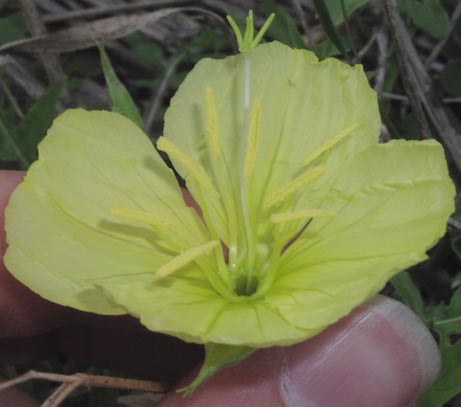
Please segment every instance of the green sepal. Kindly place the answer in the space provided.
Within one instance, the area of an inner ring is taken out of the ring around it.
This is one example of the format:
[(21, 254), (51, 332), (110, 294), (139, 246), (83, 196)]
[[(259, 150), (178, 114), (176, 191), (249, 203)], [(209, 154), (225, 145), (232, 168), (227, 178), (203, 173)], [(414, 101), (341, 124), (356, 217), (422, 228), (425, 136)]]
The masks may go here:
[(142, 118), (131, 96), (126, 88), (117, 76), (109, 59), (102, 43), (100, 43), (99, 48), (101, 63), (107, 86), (112, 109), (113, 111), (121, 114), (129, 119), (141, 128), (144, 127)]
[(232, 346), (224, 344), (208, 343), (205, 346), (205, 359), (200, 371), (189, 386), (179, 389), (178, 391), (188, 397), (192, 395), (198, 387), (204, 383), (219, 371), (224, 368), (233, 366), (238, 364), (244, 360), (257, 350), (256, 348), (241, 346)]
[(246, 25), (243, 34), (235, 21), (232, 16), (228, 15), (226, 17), (236, 37), (238, 48), (241, 53), (247, 53), (255, 48), (261, 41), (264, 35), (269, 28), (271, 24), (275, 17), (275, 13), (271, 13), (267, 20), (265, 22), (255, 37), (254, 32), (254, 21), (253, 12), (251, 9), (246, 20)]

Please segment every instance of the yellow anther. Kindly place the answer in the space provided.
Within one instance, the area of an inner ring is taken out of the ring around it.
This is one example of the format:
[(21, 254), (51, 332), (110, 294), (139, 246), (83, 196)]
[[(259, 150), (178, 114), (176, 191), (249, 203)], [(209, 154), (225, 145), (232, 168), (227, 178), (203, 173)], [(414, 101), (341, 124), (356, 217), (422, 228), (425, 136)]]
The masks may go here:
[(207, 129), (206, 131), (210, 147), (213, 154), (216, 158), (220, 156), (221, 152), (220, 141), (219, 127), (218, 114), (217, 107), (213, 92), (211, 87), (206, 87), (205, 93), (207, 116)]
[(265, 201), (263, 205), (266, 209), (276, 205), (282, 202), (287, 198), (291, 196), (299, 191), (305, 186), (325, 173), (326, 168), (324, 165), (320, 165), (307, 172), (303, 175), (296, 178), (283, 187), (277, 190)]
[(310, 164), (313, 161), (325, 152), (332, 148), (342, 140), (354, 132), (361, 124), (360, 122), (356, 122), (350, 126), (340, 132), (332, 138), (328, 140), (324, 143), (306, 159), (305, 164), (306, 165)]
[(111, 215), (121, 218), (131, 220), (147, 224), (157, 227), (171, 229), (175, 226), (173, 221), (166, 219), (164, 215), (160, 216), (159, 215), (142, 211), (116, 207), (111, 208)]
[(187, 172), (205, 191), (214, 196), (219, 196), (213, 184), (211, 179), (207, 174), (202, 166), (173, 143), (169, 140), (162, 136), (157, 140), (157, 148), (161, 151), (166, 152), (172, 161), (177, 161), (181, 165), (182, 165)]
[(256, 160), (257, 156), (257, 152), (259, 148), (260, 138), (261, 109), (261, 97), (255, 97), (253, 104), (252, 109), (249, 116), (249, 126), (248, 143), (247, 147), (244, 171), (244, 176), (245, 180), (249, 180), (253, 174)]
[(293, 221), (303, 219), (320, 218), (327, 217), (331, 217), (335, 215), (333, 212), (327, 210), (321, 209), (304, 209), (306, 210), (301, 210), (293, 212), (273, 214), (271, 217), (271, 223), (281, 223)]
[(199, 257), (209, 252), (213, 249), (220, 245), (219, 241), (215, 240), (200, 246), (191, 248), (185, 251), (179, 255), (175, 257), (170, 261), (164, 265), (159, 268), (155, 274), (156, 277), (162, 278), (167, 276), (171, 274), (185, 266)]

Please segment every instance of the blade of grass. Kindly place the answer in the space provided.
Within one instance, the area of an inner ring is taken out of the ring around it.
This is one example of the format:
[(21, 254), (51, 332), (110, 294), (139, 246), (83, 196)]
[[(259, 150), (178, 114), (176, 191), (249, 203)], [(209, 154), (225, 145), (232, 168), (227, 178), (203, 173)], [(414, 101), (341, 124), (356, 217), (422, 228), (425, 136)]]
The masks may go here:
[(347, 57), (347, 53), (343, 43), (339, 36), (335, 26), (332, 20), (329, 12), (324, 0), (313, 0), (317, 12), (318, 18), (325, 32), (329, 38), (343, 55), (343, 56)]
[(10, 145), (12, 149), (16, 155), (22, 169), (26, 170), (29, 167), (30, 163), (26, 158), (22, 152), (17, 144), (15, 139), (12, 134), (6, 126), (0, 116), (0, 133), (1, 137), (5, 139)]
[(100, 42), (99, 47), (101, 63), (105, 78), (113, 111), (118, 112), (132, 121), (141, 128), (143, 128), (143, 122), (139, 112), (131, 96), (126, 88), (118, 78), (106, 53), (103, 44)]
[(37, 146), (47, 131), (58, 112), (57, 105), (64, 88), (64, 80), (52, 86), (44, 92), (42, 96), (33, 104), (19, 125), (15, 128), (14, 135), (16, 140), (21, 151), (29, 162), (35, 161), (37, 157)]
[(424, 321), (427, 321), (427, 316), (424, 310), (424, 304), (420, 293), (418, 289), (413, 282), (408, 272), (401, 272), (393, 277), (390, 281), (396, 291), (398, 295), (404, 302), (407, 305)]
[(348, 38), (348, 41), (353, 53), (354, 59), (355, 60), (357, 60), (357, 51), (353, 40), (352, 31), (349, 22), (347, 12), (345, 6), (344, 0), (340, 0), (341, 10), (345, 25)]

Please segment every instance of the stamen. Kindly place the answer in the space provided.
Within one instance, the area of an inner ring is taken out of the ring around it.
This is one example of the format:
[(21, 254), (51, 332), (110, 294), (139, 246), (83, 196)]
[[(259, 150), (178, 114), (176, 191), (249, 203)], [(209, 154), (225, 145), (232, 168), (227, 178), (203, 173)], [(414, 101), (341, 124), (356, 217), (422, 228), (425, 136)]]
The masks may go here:
[(260, 140), (261, 104), (261, 98), (257, 96), (254, 100), (252, 108), (249, 119), (249, 129), (248, 140), (245, 163), (244, 174), (244, 179), (248, 181), (253, 174)]
[(271, 217), (271, 223), (281, 223), (293, 221), (303, 219), (320, 218), (327, 217), (331, 217), (335, 215), (333, 212), (327, 210), (321, 209), (304, 209), (306, 210), (301, 210), (293, 212), (274, 214)]
[(285, 186), (277, 190), (264, 202), (263, 207), (267, 209), (276, 205), (283, 201), (290, 196), (291, 196), (300, 190), (305, 186), (322, 175), (326, 171), (326, 166), (320, 165), (307, 172), (303, 175), (296, 178), (290, 182)]
[(220, 143), (220, 139), (218, 117), (217, 107), (213, 92), (211, 87), (206, 87), (205, 93), (207, 116), (207, 134), (212, 153), (217, 158), (219, 157), (221, 152)]
[(132, 220), (152, 225), (156, 227), (170, 229), (174, 228), (174, 222), (167, 219), (164, 215), (160, 216), (155, 214), (142, 211), (123, 208), (117, 207), (113, 207), (111, 210), (111, 215), (125, 219)]
[(169, 140), (162, 136), (157, 140), (157, 148), (161, 151), (167, 153), (170, 158), (179, 162), (190, 175), (202, 188), (215, 197), (219, 196), (213, 184), (211, 179), (207, 174), (202, 166)]
[(327, 151), (333, 147), (349, 135), (353, 133), (353, 131), (357, 129), (361, 124), (360, 122), (356, 122), (350, 126), (340, 132), (335, 136), (324, 143), (305, 160), (305, 165), (308, 165), (322, 154)]
[(220, 245), (220, 241), (214, 240), (200, 246), (191, 248), (185, 251), (179, 255), (175, 257), (170, 261), (158, 269), (154, 276), (161, 278), (165, 277), (171, 274), (180, 269), (194, 260), (200, 256), (207, 253), (213, 249)]

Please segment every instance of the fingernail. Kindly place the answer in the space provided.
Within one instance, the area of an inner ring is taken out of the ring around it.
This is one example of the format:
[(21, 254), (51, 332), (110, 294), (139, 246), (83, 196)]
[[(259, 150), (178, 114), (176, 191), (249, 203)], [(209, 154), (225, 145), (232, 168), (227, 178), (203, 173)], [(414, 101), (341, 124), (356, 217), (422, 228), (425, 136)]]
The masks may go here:
[(407, 406), (421, 395), (435, 380), (440, 369), (440, 356), (437, 345), (429, 331), (416, 315), (401, 303), (382, 296), (377, 296), (338, 323), (312, 339), (286, 350), (280, 378), (280, 392), (286, 407), (328, 407), (340, 405), (347, 407), (366, 406), (385, 407), (398, 407)]

